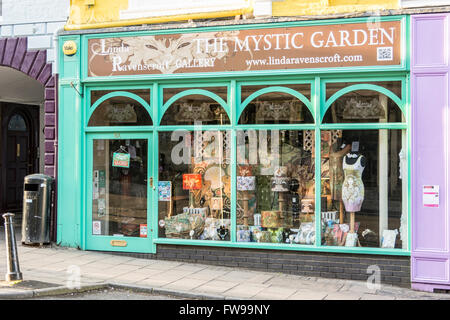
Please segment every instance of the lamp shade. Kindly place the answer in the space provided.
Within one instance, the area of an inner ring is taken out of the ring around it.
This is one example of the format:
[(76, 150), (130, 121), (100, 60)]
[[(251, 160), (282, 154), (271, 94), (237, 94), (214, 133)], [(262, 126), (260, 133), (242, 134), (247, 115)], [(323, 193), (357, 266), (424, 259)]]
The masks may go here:
[(256, 177), (254, 176), (237, 176), (237, 190), (240, 191), (250, 191), (255, 190), (256, 186)]
[(183, 189), (186, 190), (198, 190), (202, 188), (202, 178), (201, 174), (183, 174)]

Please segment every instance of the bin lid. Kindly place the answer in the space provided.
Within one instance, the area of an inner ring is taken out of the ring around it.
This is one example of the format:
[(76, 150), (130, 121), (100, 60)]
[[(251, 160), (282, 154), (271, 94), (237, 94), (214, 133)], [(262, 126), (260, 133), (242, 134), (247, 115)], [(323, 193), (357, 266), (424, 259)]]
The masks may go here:
[(54, 179), (52, 177), (42, 174), (33, 174), (26, 176), (24, 179), (24, 183), (34, 183), (38, 184), (43, 183), (49, 184), (53, 182)]

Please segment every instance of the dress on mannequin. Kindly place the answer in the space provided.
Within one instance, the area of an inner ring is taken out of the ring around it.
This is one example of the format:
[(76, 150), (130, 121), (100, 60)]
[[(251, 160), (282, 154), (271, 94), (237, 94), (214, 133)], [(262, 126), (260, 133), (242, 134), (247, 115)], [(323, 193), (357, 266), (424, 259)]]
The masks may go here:
[(330, 179), (331, 199), (336, 200), (342, 200), (342, 186), (344, 179), (344, 173), (342, 165), (343, 157), (351, 150), (351, 145), (347, 145), (341, 149), (334, 152), (330, 153)]
[[(342, 188), (342, 199), (344, 203), (345, 209), (348, 212), (356, 212), (360, 211), (364, 198), (364, 185), (361, 177), (365, 167), (365, 157), (354, 153), (349, 153), (344, 157), (343, 162), (343, 168), (345, 176)], [(355, 162), (353, 157), (357, 158)]]

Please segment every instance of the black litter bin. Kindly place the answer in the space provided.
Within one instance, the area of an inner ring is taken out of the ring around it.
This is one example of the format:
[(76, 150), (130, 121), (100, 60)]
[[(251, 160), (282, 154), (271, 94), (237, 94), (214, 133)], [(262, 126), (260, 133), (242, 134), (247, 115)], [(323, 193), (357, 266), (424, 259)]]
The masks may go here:
[(42, 244), (50, 242), (50, 219), (52, 195), (54, 180), (53, 178), (42, 174), (33, 174), (25, 177), (24, 182), (23, 212), (22, 223), (22, 244)]

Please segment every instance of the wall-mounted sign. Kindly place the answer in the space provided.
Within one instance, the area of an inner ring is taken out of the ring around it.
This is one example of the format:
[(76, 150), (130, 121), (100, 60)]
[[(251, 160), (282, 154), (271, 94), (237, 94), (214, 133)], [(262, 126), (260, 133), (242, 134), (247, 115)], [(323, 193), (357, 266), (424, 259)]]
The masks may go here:
[(437, 185), (424, 185), (423, 188), (423, 206), (426, 207), (439, 207), (439, 186)]
[(77, 51), (77, 45), (75, 41), (69, 40), (70, 41), (65, 41), (63, 45), (63, 53), (68, 56), (74, 55)]
[(130, 164), (130, 154), (126, 153), (113, 153), (112, 167), (116, 167), (129, 168)]
[(132, 75), (238, 71), (349, 67), (372, 66), (402, 66), (402, 22), (398, 21), (382, 21), (375, 23), (350, 23), (335, 25), (324, 25), (210, 32), (107, 38), (89, 39), (88, 66), (89, 77)]

